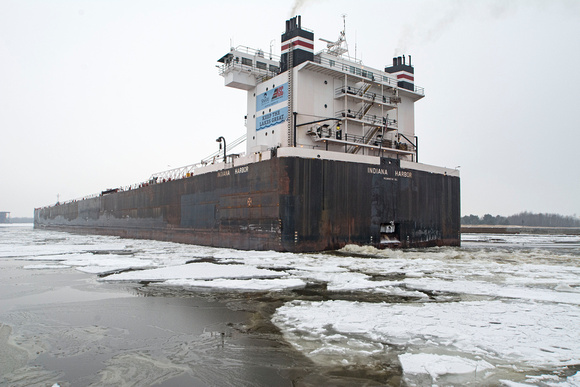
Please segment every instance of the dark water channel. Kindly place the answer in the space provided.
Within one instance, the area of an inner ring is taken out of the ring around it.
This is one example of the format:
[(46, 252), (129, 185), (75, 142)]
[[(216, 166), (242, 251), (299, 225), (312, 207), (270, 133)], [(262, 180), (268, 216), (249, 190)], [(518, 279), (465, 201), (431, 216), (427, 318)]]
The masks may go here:
[[(315, 364), (288, 344), (270, 320), (271, 313), (286, 300), (255, 293), (213, 293), (205, 294), (138, 284), (122, 285), (99, 282), (96, 276), (79, 272), (74, 269), (25, 269), (27, 265), (39, 263), (0, 258), (0, 386), (153, 386), (313, 386), (328, 385), (341, 386), (360, 385), (364, 386), (385, 385), (385, 374), (374, 375), (364, 371), (325, 368)], [(396, 370), (395, 380), (400, 380), (400, 370)]]
[(241, 311), (237, 301), (228, 306), (228, 301), (188, 294), (144, 293), (135, 288), (96, 282), (95, 277), (73, 270), (24, 270), (22, 261), (2, 259), (0, 265), (0, 384), (8, 386), (52, 385), (57, 382), (60, 386), (144, 386), (148, 385), (171, 386), (291, 386), (302, 380), (307, 385), (312, 364), (286, 344), (274, 329), (268, 329), (267, 324), (256, 323), (256, 312)]

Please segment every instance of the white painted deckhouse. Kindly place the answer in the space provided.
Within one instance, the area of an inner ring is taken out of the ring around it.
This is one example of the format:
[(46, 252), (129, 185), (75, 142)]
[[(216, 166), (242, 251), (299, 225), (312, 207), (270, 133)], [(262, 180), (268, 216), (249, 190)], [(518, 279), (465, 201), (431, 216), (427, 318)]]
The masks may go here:
[(301, 16), (286, 21), (286, 31), (282, 36), (281, 58), (263, 51), (241, 46), (234, 48), (220, 59), (220, 74), (224, 77), (226, 86), (247, 91), (247, 154), (262, 152), (268, 149), (283, 147), (293, 147), (353, 154), (379, 156), (418, 162), (418, 140), (415, 134), (414, 119), (414, 103), (424, 97), (424, 89), (414, 86), (414, 71), (410, 56), (394, 57), (391, 65), (381, 70), (364, 65), (361, 61), (349, 56), (344, 29), (336, 41), (323, 40), (326, 44), (326, 49), (314, 54), (314, 33), (301, 26)]

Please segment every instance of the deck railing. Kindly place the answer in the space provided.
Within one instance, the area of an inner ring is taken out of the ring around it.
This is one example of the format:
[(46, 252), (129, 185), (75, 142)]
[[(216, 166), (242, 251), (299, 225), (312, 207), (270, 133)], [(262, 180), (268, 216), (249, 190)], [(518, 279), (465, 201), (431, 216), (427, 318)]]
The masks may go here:
[[(394, 75), (375, 69), (370, 69), (359, 61), (344, 60), (339, 57), (332, 59), (317, 54), (314, 58), (314, 62), (335, 70), (348, 74), (354, 75), (364, 79), (368, 79), (373, 82), (379, 83), (391, 87), (398, 87), (398, 80)], [(413, 89), (412, 91), (418, 94), (424, 95), (424, 88), (413, 85)]]

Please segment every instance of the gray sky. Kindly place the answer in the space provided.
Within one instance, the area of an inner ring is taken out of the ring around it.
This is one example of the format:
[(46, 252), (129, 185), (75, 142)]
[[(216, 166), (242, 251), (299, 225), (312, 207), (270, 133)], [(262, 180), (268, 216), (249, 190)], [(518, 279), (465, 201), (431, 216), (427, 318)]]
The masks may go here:
[(0, 211), (11, 211), (13, 216), (32, 216), (33, 208), (56, 203), (58, 193), (61, 201), (147, 180), (152, 173), (194, 163), (218, 149), (214, 139), (221, 135), (230, 141), (244, 134), (245, 92), (224, 87), (215, 65), (231, 46), (244, 45), (278, 54), (285, 20), (297, 13), (302, 15), (302, 26), (314, 30), (316, 52), (324, 47), (318, 38), (336, 39), (342, 27), (342, 14), (346, 14), (348, 48), (369, 67), (381, 68), (391, 63), (393, 55), (412, 54), (416, 85), (425, 87), (426, 97), (416, 104), (416, 131), (420, 139), (420, 162), (461, 169), (462, 215), (486, 213), (508, 215), (522, 211), (546, 212), (580, 216), (580, 124), (578, 104), (580, 87), (580, 0), (412, 1), (220, 1), (217, 6), (191, 0), (93, 0), (0, 0)]

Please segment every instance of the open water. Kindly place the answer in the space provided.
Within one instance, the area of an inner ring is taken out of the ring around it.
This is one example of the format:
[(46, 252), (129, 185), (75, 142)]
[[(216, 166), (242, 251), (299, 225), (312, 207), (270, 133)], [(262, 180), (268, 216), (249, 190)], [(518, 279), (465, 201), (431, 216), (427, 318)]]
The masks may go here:
[(0, 386), (143, 386), (270, 386), (431, 385), (580, 386), (580, 236), (491, 235), (464, 234), (462, 247), (396, 251), (351, 246), (337, 252), (308, 254), (245, 251), (35, 230), (29, 225), (0, 225)]

